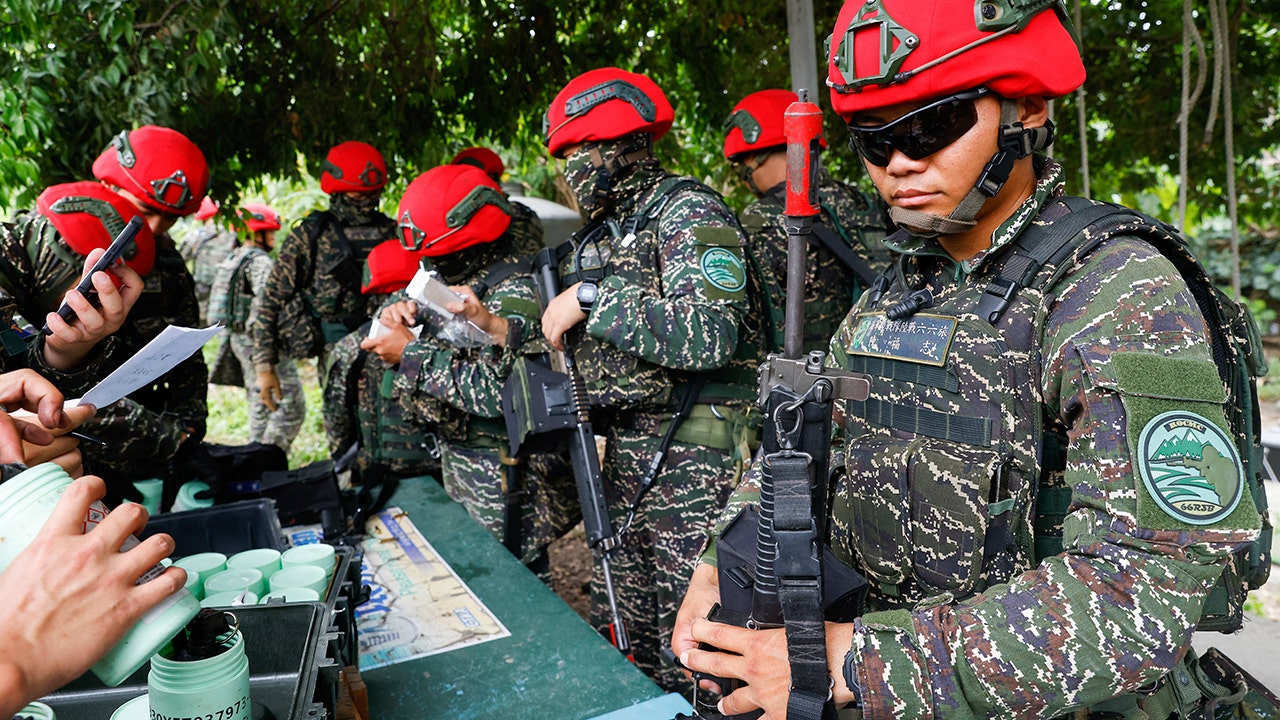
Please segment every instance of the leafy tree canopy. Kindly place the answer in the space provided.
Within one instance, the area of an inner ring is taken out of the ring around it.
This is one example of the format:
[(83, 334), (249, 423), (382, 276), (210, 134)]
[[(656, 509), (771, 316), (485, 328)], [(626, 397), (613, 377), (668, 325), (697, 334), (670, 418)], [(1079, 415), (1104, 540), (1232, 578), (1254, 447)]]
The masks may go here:
[[(172, 126), (191, 136), (214, 165), (214, 195), (228, 198), (268, 177), (315, 175), (326, 148), (345, 139), (363, 139), (377, 145), (406, 177), (446, 160), (465, 145), (480, 143), (500, 148), (512, 172), (548, 195), (552, 175), (541, 144), (541, 120), (549, 99), (570, 77), (596, 66), (617, 65), (649, 73), (668, 93), (677, 111), (677, 129), (659, 145), (671, 168), (710, 179), (722, 188), (732, 188), (721, 152), (721, 122), (737, 99), (758, 88), (790, 85), (784, 0), (656, 2), (580, 0), (9, 0), (0, 13), (0, 196), (23, 208), (47, 184), (85, 178), (93, 158), (121, 128), (150, 123)], [(1082, 34), (1088, 71), (1089, 150), (1095, 194), (1133, 194), (1160, 184), (1160, 173), (1177, 166), (1183, 3), (1175, 0), (1085, 0)], [(1234, 122), (1242, 214), (1273, 226), (1277, 180), (1262, 160), (1278, 141), (1276, 112), (1280, 75), (1278, 4), (1229, 0), (1226, 42), (1236, 60)], [(1222, 112), (1210, 113), (1208, 88), (1191, 117), (1191, 196), (1205, 213), (1216, 213), (1224, 201)], [(1058, 155), (1075, 167), (1080, 145), (1074, 96), (1058, 102)], [(836, 118), (828, 116), (829, 163), (847, 178), (859, 175)], [(814, 0), (820, 48), (841, 3)], [(1210, 60), (1219, 50), (1209, 32), (1208, 0), (1193, 1)], [(825, 88), (815, 98), (826, 106)]]

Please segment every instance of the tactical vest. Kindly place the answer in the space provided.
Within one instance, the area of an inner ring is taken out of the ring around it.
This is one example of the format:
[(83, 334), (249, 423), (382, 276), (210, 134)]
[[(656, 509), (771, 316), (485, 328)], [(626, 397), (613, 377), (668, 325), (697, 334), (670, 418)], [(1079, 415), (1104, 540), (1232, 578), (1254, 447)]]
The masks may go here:
[[(583, 280), (598, 281), (613, 274), (624, 278), (628, 285), (651, 289), (655, 295), (661, 295), (660, 261), (661, 241), (652, 223), (661, 218), (668, 205), (680, 193), (686, 191), (700, 192), (719, 199), (714, 191), (692, 178), (670, 176), (660, 181), (647, 202), (635, 212), (619, 221), (612, 219), (596, 223), (575, 237), (576, 246), (569, 252), (561, 266), (562, 288)], [(569, 339), (592, 406), (617, 410), (665, 410), (673, 400), (672, 389), (676, 380), (668, 369), (649, 362), (586, 333), (586, 323), (580, 323), (569, 331)], [(717, 372), (714, 380), (728, 388), (736, 379)], [(753, 378), (744, 378), (747, 388), (755, 385)]]
[(209, 323), (221, 323), (237, 334), (246, 332), (253, 301), (255, 296), (250, 281), (248, 269), (256, 257), (269, 255), (266, 251), (254, 245), (245, 245), (238, 249), (225, 261), (218, 266), (210, 289), (207, 319)]
[(359, 390), (368, 396), (358, 400), (356, 406), (359, 423), (361, 452), (370, 464), (379, 465), (395, 473), (418, 473), (431, 463), (438, 452), (432, 434), (421, 424), (412, 420), (394, 395), (394, 381), (396, 372), (362, 350), (356, 359), (355, 370), (365, 376), (365, 385)]
[[(1072, 491), (1061, 480), (1066, 461), (1065, 429), (1044, 414), (1039, 401), (1042, 329), (1036, 321), (1044, 294), (1071, 264), (1070, 258), (1083, 258), (1112, 236), (1136, 236), (1151, 243), (1180, 270), (1197, 300), (1214, 344), (1214, 358), (1228, 390), (1228, 421), (1234, 430), (1254, 502), (1265, 519), (1256, 406), (1252, 379), (1266, 370), (1254, 353), (1260, 346), (1246, 310), (1218, 294), (1180, 236), (1170, 227), (1129, 210), (1068, 198), (1045, 206), (1038, 219), (952, 297), (905, 320), (889, 322), (882, 311), (903, 300), (908, 290), (890, 286), (888, 271), (859, 304), (850, 348), (837, 348), (833, 360), (842, 368), (877, 376), (867, 401), (847, 403), (848, 471), (833, 498), (833, 546), (861, 561), (872, 584), (871, 601), (883, 607), (903, 607), (946, 591), (959, 600), (1015, 576), (1062, 550), (1061, 525)], [(1259, 587), (1269, 570), (1270, 527), (1265, 525), (1261, 540), (1237, 556), (1206, 604), (1199, 629), (1238, 628), (1244, 586)]]
[[(394, 222), (382, 215), (376, 222), (361, 226), (346, 226), (338, 222), (329, 211), (318, 211), (304, 221), (303, 231), (311, 245), (313, 262), (310, 281), (306, 293), (313, 313), (319, 317), (326, 344), (332, 344), (352, 330), (349, 317), (360, 316), (357, 326), (367, 316), (364, 297), (361, 293), (362, 266), (370, 251), (381, 242), (394, 237)], [(321, 238), (331, 230), (334, 243), (321, 243)]]
[[(849, 309), (868, 285), (859, 276), (864, 273), (876, 274), (880, 268), (872, 268), (860, 254), (884, 240), (887, 223), (880, 210), (870, 204), (850, 217), (841, 218), (830, 203), (836, 191), (828, 186), (819, 186), (820, 217), (811, 237), (806, 283), (818, 282), (815, 275), (822, 270), (818, 264), (825, 265), (828, 273), (837, 271), (844, 286), (838, 293), (805, 294), (805, 348), (826, 350), (828, 341)], [(785, 299), (786, 277), (777, 277), (772, 268), (760, 268), (762, 297), (766, 307), (770, 352), (781, 352), (784, 342)], [(759, 202), (767, 206), (781, 218), (785, 204), (785, 185), (779, 185), (762, 196)], [(827, 247), (828, 243), (840, 243), (862, 261), (863, 273), (857, 273)], [(760, 215), (743, 215), (742, 222), (744, 230), (754, 235), (766, 227), (768, 220)], [(817, 324), (811, 320), (815, 318), (834, 318), (834, 324)], [(825, 287), (834, 283), (829, 279), (819, 284)], [(831, 234), (825, 239), (818, 236), (822, 231)], [(764, 266), (758, 257), (754, 262)]]

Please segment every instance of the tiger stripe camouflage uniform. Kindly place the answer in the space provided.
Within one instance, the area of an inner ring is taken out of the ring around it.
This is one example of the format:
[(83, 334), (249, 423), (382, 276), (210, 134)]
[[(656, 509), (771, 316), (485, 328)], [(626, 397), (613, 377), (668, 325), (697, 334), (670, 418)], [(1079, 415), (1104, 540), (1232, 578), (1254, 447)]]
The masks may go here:
[(395, 221), (376, 210), (377, 196), (372, 196), (373, 207), (353, 206), (357, 202), (338, 193), (332, 196), (330, 210), (314, 212), (298, 224), (280, 245), (276, 260), (259, 301), (258, 313), (251, 331), (254, 343), (252, 358), (256, 367), (274, 366), (283, 355), (300, 359), (313, 356), (363, 323), (377, 310), (360, 291), (363, 262), (372, 247), (395, 236)]
[[(107, 408), (100, 408), (95, 416), (83, 424), (82, 429), (108, 443), (106, 447), (90, 444), (81, 445), (87, 472), (102, 476), (110, 485), (129, 493), (128, 484), (139, 479), (170, 477), (174, 473), (171, 464), (185, 440), (193, 446), (204, 436), (207, 416), (207, 370), (202, 353), (196, 352), (159, 379)], [(133, 356), (168, 326), (197, 327), (199, 322), (199, 309), (194, 290), (194, 281), (168, 233), (156, 237), (156, 259), (152, 271), (145, 276), (143, 292), (116, 336), (121, 343), (116, 358), (120, 363)]]
[[(439, 328), (427, 325), (419, 338), (406, 346), (394, 382), (403, 406), (421, 427), (433, 427), (439, 439), (443, 482), (446, 492), (501, 541), (504, 535), (506, 495), (504, 461), (506, 457), (507, 435), (501, 407), (501, 390), (518, 355), (547, 352), (547, 346), (533, 337), (524, 343), (527, 328), (535, 328), (540, 309), (532, 281), (525, 271), (506, 276), (481, 299), (491, 313), (506, 318), (520, 341), (505, 349), (490, 345), (478, 348), (458, 348), (434, 336)], [(545, 565), (547, 547), (580, 521), (575, 482), (564, 458), (552, 453), (535, 453), (522, 464), (524, 493), (521, 560), (538, 571)], [(495, 265), (519, 260), (509, 231), (484, 249), (486, 257), (497, 262), (479, 263), (477, 272), (458, 283), (475, 287)]]
[[(226, 297), (210, 299), (216, 309), (220, 303), (226, 308), (227, 330), (223, 337), (241, 368), (249, 406), (249, 441), (277, 445), (287, 454), (302, 425), (305, 415), (305, 395), (295, 359), (282, 357), (276, 366), (282, 397), (276, 410), (270, 410), (260, 396), (252, 359), (253, 339), (249, 331), (257, 314), (262, 294), (273, 266), (269, 252), (247, 242), (235, 250), (218, 269), (218, 273), (230, 276), (225, 288)], [(214, 282), (215, 293), (223, 291), (223, 283)]]
[(530, 257), (544, 247), (544, 233), (542, 224), (540, 219), (532, 209), (518, 202), (510, 201), (509, 205), (511, 209), (511, 223), (507, 233), (511, 239), (513, 250), (516, 256), (521, 258)]
[[(359, 442), (355, 463), (360, 477), (378, 481), (374, 476), (404, 478), (440, 474), (440, 453), (433, 428), (417, 423), (399, 401), (399, 393), (394, 384), (396, 370), (383, 363), (377, 356), (362, 349), (359, 344), (369, 333), (370, 322), (333, 344), (330, 350), (329, 375), (324, 385), (323, 419), (330, 455), (337, 457)], [(384, 300), (395, 295), (377, 295)]]
[[(832, 231), (877, 273), (889, 265), (889, 250), (882, 245), (890, 223), (878, 198), (836, 180), (824, 169), (819, 177), (818, 195), (821, 212), (817, 219)], [(825, 350), (833, 334), (857, 299), (866, 288), (857, 275), (819, 242), (811, 241), (808, 247), (805, 288), (803, 348), (807, 350)], [(787, 236), (785, 228), (785, 183), (781, 183), (744, 208), (739, 218), (755, 252), (759, 253), (759, 271), (769, 307), (774, 351), (780, 351), (785, 305), (787, 255)]]
[[(695, 373), (706, 373), (707, 380), (691, 415), (674, 438), (662, 471), (640, 507), (635, 523), (610, 561), (620, 612), (629, 625), (637, 665), (669, 690), (686, 690), (688, 682), (660, 653), (669, 644), (676, 612), (703, 538), (696, 528), (714, 514), (728, 496), (754, 440), (753, 405), (757, 337), (743, 337), (745, 327), (759, 327), (748, 317), (747, 280), (742, 254), (743, 238), (733, 213), (713, 191), (688, 178), (684, 183), (647, 159), (612, 188), (617, 203), (612, 217), (620, 222), (632, 215), (656, 213), (633, 237), (607, 234), (598, 256), (607, 257), (608, 275), (599, 281), (599, 297), (586, 320), (569, 331), (567, 339), (588, 388), (596, 430), (607, 437), (603, 469), (614, 525), (619, 528), (658, 447), (663, 428)], [(592, 621), (599, 630), (608, 628), (607, 606), (598, 569), (593, 578)], [(565, 274), (565, 287), (578, 278)]]
[[(1206, 525), (1161, 508), (1140, 477), (1155, 457), (1139, 445), (1170, 410), (1196, 414), (1202, 438), (1226, 431), (1221, 384), (1205, 340), (1204, 324), (1182, 276), (1145, 240), (1115, 235), (1086, 257), (1070, 257), (1060, 269), (1048, 267), (1017, 297), (994, 329), (972, 311), (1018, 233), (1058, 219), (1045, 203), (1062, 194), (1063, 174), (1058, 164), (1038, 157), (1036, 192), (996, 231), (991, 248), (964, 262), (953, 261), (935, 241), (903, 235), (890, 238), (908, 286), (894, 282), (881, 299), (865, 295), (831, 342), (830, 364), (871, 375), (871, 397), (865, 402), (839, 401), (836, 411), (848, 472), (837, 485), (831, 504), (832, 547), (872, 582), (865, 613), (855, 624), (852, 652), (864, 717), (1052, 717), (1087, 706), (1135, 715), (1136, 706), (1110, 707), (1103, 702), (1156, 681), (1173, 667), (1198, 619), (1201, 605), (1232, 551), (1258, 536), (1259, 516), (1232, 463), (1206, 474), (1225, 515)], [(1038, 478), (1054, 452), (1044, 437), (1063, 436), (1066, 468), (1039, 481), (1039, 489), (1068, 487), (1071, 507), (1061, 525), (1062, 553), (1036, 558), (1032, 525)], [(908, 320), (886, 324), (883, 311), (920, 286), (932, 290), (935, 305)], [(724, 515), (759, 497), (753, 471)]]
[[(30, 325), (30, 316), (42, 321), (45, 314), (54, 309), (65, 291), (80, 272), (80, 267), (70, 268), (50, 249), (56, 241), (57, 231), (47, 219), (37, 213), (20, 212), (9, 222), (0, 223), (0, 372), (30, 368), (49, 380), (67, 397), (79, 397), (105, 375), (104, 367), (115, 353), (118, 343), (112, 335), (99, 343), (81, 367), (69, 372), (55, 369), (46, 362), (44, 356), (45, 337)], [(29, 254), (29, 248), (36, 248), (35, 258)]]
[(200, 319), (202, 324), (207, 323), (210, 293), (218, 266), (229, 257), (239, 245), (235, 232), (222, 228), (208, 221), (190, 232), (178, 244), (179, 252), (187, 263), (195, 284), (195, 291), (200, 310)]

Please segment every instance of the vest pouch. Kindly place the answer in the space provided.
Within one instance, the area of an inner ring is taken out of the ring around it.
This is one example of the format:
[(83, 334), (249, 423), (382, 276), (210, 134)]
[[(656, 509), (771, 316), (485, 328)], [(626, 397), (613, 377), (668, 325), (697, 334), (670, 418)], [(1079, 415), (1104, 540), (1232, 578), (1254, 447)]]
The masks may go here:
[(909, 581), (919, 585), (919, 591), (926, 597), (948, 591), (960, 599), (978, 590), (984, 571), (985, 542), (992, 524), (992, 483), (1005, 466), (1005, 458), (996, 451), (929, 438), (904, 439), (875, 435), (862, 437), (848, 448), (846, 479), (833, 502), (835, 516), (851, 517), (854, 550), (876, 585), (891, 597), (907, 589), (895, 587)]
[(915, 576), (928, 594), (948, 592), (962, 599), (979, 589), (978, 581), (984, 574), (984, 547), (992, 519), (990, 503), (993, 482), (1004, 466), (1004, 459), (998, 452), (939, 440), (927, 439), (919, 442), (908, 461), (908, 481), (910, 485), (910, 545)]
[(671, 402), (672, 383), (667, 370), (599, 340), (579, 334), (574, 355), (587, 389), (592, 407), (607, 407), (614, 410), (651, 409), (655, 407), (664, 407)]

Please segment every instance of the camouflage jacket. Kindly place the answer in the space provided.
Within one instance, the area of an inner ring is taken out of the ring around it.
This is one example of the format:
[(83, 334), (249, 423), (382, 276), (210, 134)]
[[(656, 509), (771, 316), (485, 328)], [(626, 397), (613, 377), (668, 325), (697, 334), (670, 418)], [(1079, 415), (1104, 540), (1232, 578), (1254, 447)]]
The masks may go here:
[(507, 233), (511, 238), (514, 254), (519, 257), (530, 257), (544, 247), (544, 233), (542, 224), (536, 213), (528, 207), (518, 202), (510, 202), (512, 213), (512, 219)]
[(642, 165), (612, 191), (620, 198), (612, 218), (620, 230), (613, 232), (607, 227), (586, 237), (579, 252), (569, 254), (561, 273), (564, 288), (584, 278), (598, 280), (599, 294), (590, 315), (566, 335), (594, 406), (622, 410), (663, 411), (671, 403), (673, 385), (694, 373), (734, 367), (718, 374), (715, 381), (740, 398), (753, 397), (755, 350), (735, 353), (745, 336), (759, 326), (748, 318), (748, 275), (742, 248), (744, 239), (734, 216), (716, 193), (695, 180), (677, 178), (655, 167)]
[(82, 366), (69, 372), (53, 369), (44, 359), (44, 338), (33, 325), (42, 325), (46, 314), (56, 310), (62, 296), (81, 272), (81, 263), (71, 267), (50, 253), (38, 249), (55, 243), (63, 245), (54, 226), (40, 214), (23, 212), (16, 215), (12, 222), (0, 223), (0, 373), (29, 367), (54, 383), (68, 398), (80, 396), (105, 375), (120, 342), (113, 336), (107, 338), (95, 348)]
[[(953, 261), (935, 241), (897, 234), (890, 240), (908, 286), (893, 285), (878, 301), (866, 294), (831, 341), (831, 364), (871, 375), (868, 401), (839, 401), (835, 413), (848, 469), (831, 500), (831, 547), (871, 580), (867, 611), (855, 624), (851, 653), (865, 717), (1050, 717), (1133, 691), (1167, 674), (1183, 654), (1206, 594), (1225, 565), (1228, 554), (1256, 536), (1260, 518), (1231, 463), (1209, 476), (1209, 490), (1231, 505), (1218, 520), (1206, 524), (1155, 497), (1144, 481), (1159, 451), (1146, 445), (1173, 413), (1194, 414), (1198, 428), (1225, 427), (1222, 389), (1206, 343), (1203, 321), (1178, 270), (1144, 240), (1115, 235), (1088, 256), (1072, 258), (1021, 293), (994, 327), (972, 312), (1012, 241), (1028, 227), (1054, 221), (1041, 210), (1062, 191), (1061, 168), (1037, 157), (1039, 180), (1035, 193), (995, 232), (991, 248), (964, 262)], [(1038, 486), (1065, 482), (1073, 498), (1062, 528), (1063, 553), (1036, 559), (1030, 521)], [(934, 304), (907, 319), (889, 323), (883, 311), (923, 285), (933, 290)], [(1062, 471), (1051, 472), (1046, 432), (1066, 437)], [(759, 498), (754, 472), (730, 502), (731, 507)]]
[(219, 265), (209, 300), (210, 318), (226, 323), (231, 332), (247, 334), (257, 314), (261, 298), (273, 266), (274, 262), (267, 251), (251, 243), (239, 247)]
[(302, 220), (280, 245), (275, 263), (259, 301), (258, 314), (251, 330), (254, 340), (253, 363), (274, 365), (278, 360), (283, 336), (296, 330), (284, 317), (285, 310), (296, 297), (304, 298), (312, 316), (324, 326), (326, 343), (330, 343), (349, 332), (369, 317), (375, 309), (360, 292), (364, 259), (375, 245), (395, 236), (396, 222), (379, 212), (370, 224), (359, 226), (344, 226), (328, 211), (316, 211)]
[(188, 232), (178, 244), (179, 252), (188, 264), (196, 286), (198, 298), (203, 302), (207, 297), (216, 269), (239, 245), (236, 233), (208, 222)]
[[(824, 170), (819, 179), (820, 222), (857, 255), (877, 274), (889, 265), (889, 251), (882, 243), (891, 224), (879, 198), (837, 181)], [(866, 288), (857, 275), (813, 236), (808, 245), (805, 283), (804, 324), (804, 350), (825, 350), (837, 327)], [(740, 220), (756, 254), (762, 286), (770, 311), (772, 352), (781, 351), (785, 301), (788, 238), (785, 227), (785, 184), (780, 184), (741, 211)]]
[[(514, 342), (504, 349), (492, 344), (476, 348), (457, 347), (436, 337), (437, 327), (427, 324), (420, 338), (405, 347), (395, 382), (400, 401), (420, 422), (434, 426), (442, 437), (456, 442), (505, 440), (506, 434), (502, 421), (501, 390), (518, 355), (548, 350), (545, 344), (534, 342)], [(535, 333), (540, 310), (534, 285), (527, 272), (515, 272), (497, 283), (482, 300), (491, 313), (507, 319), (514, 328), (511, 334), (522, 340), (531, 329)], [(507, 235), (495, 242), (508, 242), (512, 247), (499, 262), (516, 262), (514, 239)], [(463, 284), (473, 285), (486, 276), (491, 268), (485, 267)]]
[[(85, 458), (116, 466), (125, 461), (162, 466), (170, 459), (181, 443), (182, 434), (189, 429), (197, 440), (204, 435), (207, 416), (207, 370), (202, 353), (196, 352), (157, 381), (132, 393), (120, 403), (99, 410), (96, 416), (85, 424), (85, 430), (110, 443), (110, 448), (82, 447)], [(117, 336), (122, 345), (117, 356), (121, 363), (134, 355), (168, 326), (195, 327), (200, 323), (192, 278), (169, 235), (157, 237), (155, 266), (145, 278), (144, 290)]]

